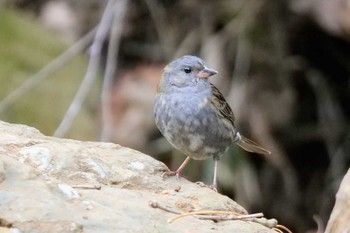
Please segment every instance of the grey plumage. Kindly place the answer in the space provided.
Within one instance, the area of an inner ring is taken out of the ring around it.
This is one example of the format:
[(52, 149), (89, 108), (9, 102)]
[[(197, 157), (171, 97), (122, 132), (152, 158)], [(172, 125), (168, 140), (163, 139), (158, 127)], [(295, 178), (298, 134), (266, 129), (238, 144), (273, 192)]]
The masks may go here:
[[(208, 81), (208, 77), (217, 73), (216, 71), (205, 66), (200, 58), (193, 56), (184, 56), (172, 62), (166, 66), (160, 81), (154, 107), (155, 119), (156, 125), (167, 140), (176, 148), (192, 159), (199, 160), (203, 160), (212, 157), (217, 161), (232, 143), (236, 143), (237, 145), (250, 152), (265, 154), (271, 153), (252, 141), (240, 135), (236, 129), (234, 122), (235, 118), (231, 109), (218, 89)], [(178, 176), (188, 160), (176, 172)], [(216, 174), (214, 174), (214, 179), (213, 186), (216, 186)]]

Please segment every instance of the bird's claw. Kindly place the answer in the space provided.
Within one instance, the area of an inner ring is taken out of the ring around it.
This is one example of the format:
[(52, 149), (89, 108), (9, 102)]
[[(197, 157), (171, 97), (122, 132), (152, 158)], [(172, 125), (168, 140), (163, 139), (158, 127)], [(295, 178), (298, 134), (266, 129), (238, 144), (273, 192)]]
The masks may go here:
[(208, 185), (200, 181), (198, 181), (195, 183), (201, 187), (204, 187), (209, 188), (216, 192), (218, 192), (217, 189), (216, 185), (213, 184), (209, 185)]
[(170, 170), (165, 172), (160, 176), (163, 178), (165, 178), (171, 176), (175, 176), (179, 177), (180, 176), (178, 172), (174, 171), (170, 171)]

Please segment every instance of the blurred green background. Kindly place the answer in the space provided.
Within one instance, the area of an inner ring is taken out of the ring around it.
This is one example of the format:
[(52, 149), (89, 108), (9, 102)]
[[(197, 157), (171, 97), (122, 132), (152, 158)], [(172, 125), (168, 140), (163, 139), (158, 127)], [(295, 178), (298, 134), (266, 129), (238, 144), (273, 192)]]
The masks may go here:
[[(69, 43), (65, 42), (47, 29), (44, 29), (37, 18), (31, 12), (19, 11), (15, 9), (2, 7), (0, 10), (0, 30), (1, 34), (0, 39), (0, 52), (1, 56), (0, 69), (0, 80), (2, 84), (0, 88), (0, 98), (3, 99), (46, 65), (62, 53), (69, 47)], [(38, 128), (44, 134), (51, 135), (58, 125), (69, 105), (84, 75), (87, 63), (83, 53), (72, 60), (46, 80), (23, 96), (20, 100), (1, 113), (1, 119), (5, 121), (16, 123), (27, 124)], [(67, 135), (68, 137), (89, 139), (92, 140), (96, 138), (97, 123), (96, 116), (96, 105), (98, 102), (98, 84), (90, 97), (74, 125)], [(84, 127), (83, 131), (79, 130)]]

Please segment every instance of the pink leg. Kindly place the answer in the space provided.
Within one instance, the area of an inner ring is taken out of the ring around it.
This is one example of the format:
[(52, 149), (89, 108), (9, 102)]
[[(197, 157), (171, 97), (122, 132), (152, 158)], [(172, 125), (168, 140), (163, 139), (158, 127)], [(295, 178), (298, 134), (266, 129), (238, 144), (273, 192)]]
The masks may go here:
[(214, 159), (214, 175), (213, 182), (211, 186), (212, 189), (217, 190), (217, 176), (218, 164), (218, 160), (216, 159)]
[(183, 170), (187, 164), (189, 162), (190, 158), (188, 155), (187, 157), (184, 161), (176, 171), (176, 173), (175, 171), (177, 177), (181, 177), (180, 176)]

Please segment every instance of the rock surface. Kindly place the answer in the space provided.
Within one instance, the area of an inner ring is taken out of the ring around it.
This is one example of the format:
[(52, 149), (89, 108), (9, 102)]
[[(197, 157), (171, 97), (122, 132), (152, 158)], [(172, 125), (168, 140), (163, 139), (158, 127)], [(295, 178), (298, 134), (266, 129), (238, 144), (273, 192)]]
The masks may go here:
[(347, 173), (344, 177), (342, 181), (339, 189), (336, 195), (336, 201), (326, 228), (325, 233), (349, 232), (350, 232), (350, 220), (349, 222), (350, 216), (350, 168)]
[(232, 200), (209, 189), (201, 187), (182, 178), (170, 177), (162, 179), (162, 174), (168, 169), (165, 165), (142, 153), (115, 144), (94, 142), (83, 142), (44, 136), (37, 130), (28, 126), (16, 125), (0, 122), (0, 233), (8, 232), (17, 233), (27, 232), (31, 233), (86, 232), (90, 233), (117, 232), (248, 232), (276, 232), (254, 221), (231, 220), (215, 222), (211, 220), (203, 220), (190, 216), (181, 218), (170, 223), (166, 221), (176, 215), (158, 208), (153, 208), (149, 205), (150, 201), (155, 201), (160, 205), (181, 212), (205, 210), (234, 210), (241, 213), (247, 212)]

